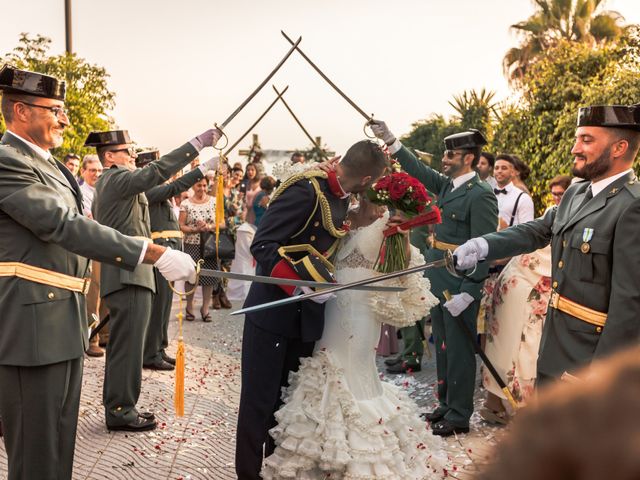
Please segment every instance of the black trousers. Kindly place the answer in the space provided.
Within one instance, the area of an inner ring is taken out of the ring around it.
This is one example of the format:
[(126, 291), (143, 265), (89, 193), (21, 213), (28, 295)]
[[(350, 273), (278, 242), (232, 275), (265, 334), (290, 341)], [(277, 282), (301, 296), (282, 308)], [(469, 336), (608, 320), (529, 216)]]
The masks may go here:
[(242, 382), (236, 440), (236, 471), (239, 480), (259, 480), (263, 456), (272, 454), (275, 446), (267, 431), (276, 424), (274, 414), (282, 404), (281, 395), (281, 388), (288, 385), (288, 376), (290, 371), (297, 371), (301, 358), (311, 356), (315, 342), (303, 342), (299, 339), (289, 339), (261, 329), (249, 321), (245, 321), (242, 346)]
[(0, 365), (0, 415), (3, 423), (4, 441), (8, 459), (8, 480), (70, 480), (72, 476), (73, 462), (83, 369), (83, 357), (49, 365), (33, 367), (25, 367)]

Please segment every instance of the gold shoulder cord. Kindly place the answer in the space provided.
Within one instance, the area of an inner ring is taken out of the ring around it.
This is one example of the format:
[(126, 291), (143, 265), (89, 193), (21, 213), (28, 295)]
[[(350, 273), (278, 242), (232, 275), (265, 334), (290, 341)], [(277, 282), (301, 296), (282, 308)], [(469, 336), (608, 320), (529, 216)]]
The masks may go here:
[[(289, 187), (299, 181), (304, 179), (308, 179), (312, 185), (316, 194), (321, 210), (323, 226), (329, 233), (332, 236), (339, 239), (345, 237), (347, 230), (337, 229), (334, 225), (329, 203), (321, 189), (316, 178), (327, 178), (327, 174), (320, 170), (310, 170), (290, 177), (281, 184), (274, 194), (271, 201), (272, 202)], [(311, 215), (315, 214), (316, 208)]]

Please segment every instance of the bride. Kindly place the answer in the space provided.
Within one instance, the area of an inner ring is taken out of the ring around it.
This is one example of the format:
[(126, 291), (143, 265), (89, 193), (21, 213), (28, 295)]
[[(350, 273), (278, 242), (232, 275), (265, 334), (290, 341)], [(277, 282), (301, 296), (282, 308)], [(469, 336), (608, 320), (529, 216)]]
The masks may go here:
[[(340, 292), (326, 304), (324, 334), (316, 344), (313, 356), (302, 360), (298, 371), (290, 374), (290, 385), (283, 393), (284, 404), (275, 414), (278, 424), (269, 431), (276, 444), (275, 452), (265, 460), (261, 474), (266, 479), (422, 479), (443, 478), (447, 460), (442, 441), (432, 435), (418, 415), (416, 404), (398, 387), (381, 381), (375, 363), (375, 349), (379, 339), (381, 322), (401, 327), (413, 324), (427, 313), (438, 300), (430, 293), (428, 280), (419, 273), (388, 281), (407, 288), (398, 293), (356, 291), (352, 290)], [(389, 215), (381, 208), (362, 198), (358, 209), (349, 213), (352, 228), (338, 251), (335, 263), (337, 282), (345, 283), (380, 274), (373, 270)], [(424, 257), (407, 241), (412, 266), (421, 264)]]

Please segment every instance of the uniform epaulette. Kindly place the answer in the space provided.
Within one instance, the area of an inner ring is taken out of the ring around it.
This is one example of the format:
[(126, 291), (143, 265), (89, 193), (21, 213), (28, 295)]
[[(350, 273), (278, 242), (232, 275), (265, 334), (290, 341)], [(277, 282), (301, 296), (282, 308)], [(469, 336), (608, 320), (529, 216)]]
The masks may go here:
[(293, 175), (284, 181), (273, 195), (270, 204), (289, 187), (302, 180), (308, 180), (312, 186), (316, 195), (316, 200), (314, 208), (309, 218), (300, 232), (297, 232), (294, 237), (303, 231), (308, 225), (319, 206), (321, 210), (322, 218), (322, 222), (325, 229), (332, 236), (336, 238), (341, 238), (345, 236), (348, 231), (336, 228), (334, 224), (330, 206), (328, 201), (318, 182), (318, 178), (327, 179), (327, 173), (321, 170), (311, 170)]
[(640, 183), (637, 179), (633, 179), (625, 183), (625, 187), (631, 194), (634, 198), (640, 198)]

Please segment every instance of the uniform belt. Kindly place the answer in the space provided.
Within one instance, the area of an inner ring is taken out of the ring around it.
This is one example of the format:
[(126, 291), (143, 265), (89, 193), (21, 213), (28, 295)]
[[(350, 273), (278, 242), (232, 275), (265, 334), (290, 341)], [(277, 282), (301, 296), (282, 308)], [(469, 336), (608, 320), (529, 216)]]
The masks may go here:
[(80, 278), (41, 268), (18, 262), (0, 262), (0, 276), (15, 276), (33, 282), (64, 289), (84, 294), (88, 292), (91, 281), (91, 278)]
[(151, 232), (151, 239), (154, 240), (158, 239), (179, 238), (183, 238), (183, 232), (179, 231), (169, 230), (167, 230), (163, 231)]
[(607, 319), (607, 314), (586, 307), (564, 297), (555, 291), (552, 291), (550, 303), (551, 307), (593, 325), (600, 327), (604, 327)]
[(435, 238), (434, 239), (432, 244), (432, 248), (433, 248), (444, 251), (449, 250), (453, 251), (454, 250), (460, 246), (458, 245), (440, 241)]

